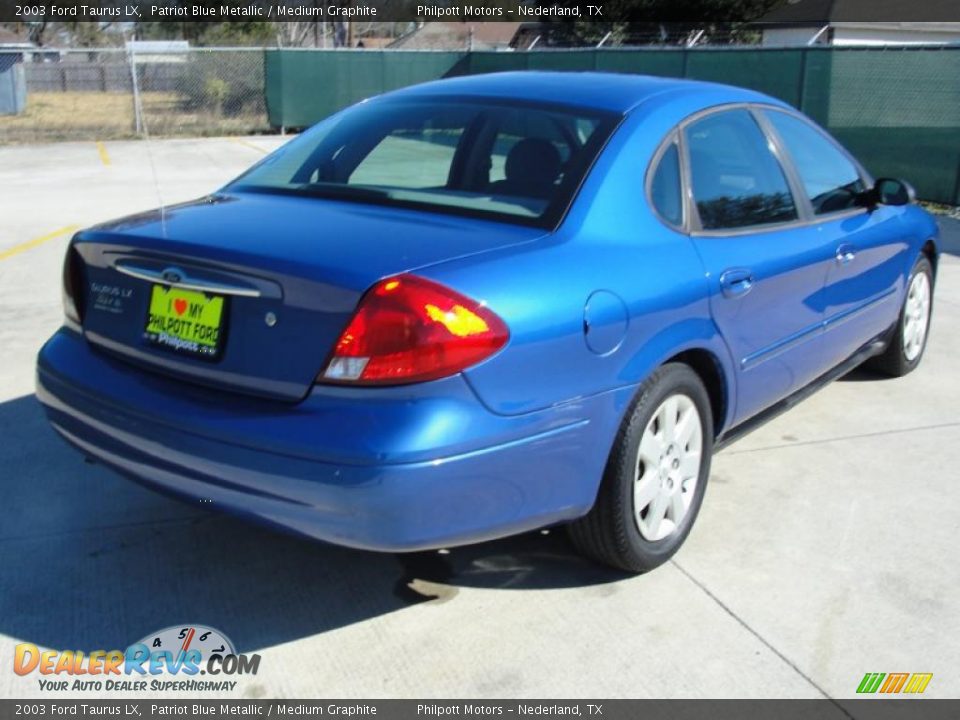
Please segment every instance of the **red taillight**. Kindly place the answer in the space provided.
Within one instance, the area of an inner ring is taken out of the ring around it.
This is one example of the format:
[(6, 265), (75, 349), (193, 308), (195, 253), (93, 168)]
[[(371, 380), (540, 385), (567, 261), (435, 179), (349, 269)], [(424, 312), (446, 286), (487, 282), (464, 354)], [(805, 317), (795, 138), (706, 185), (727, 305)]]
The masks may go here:
[(510, 333), (503, 321), (486, 307), (440, 284), (412, 275), (401, 275), (378, 282), (364, 296), (350, 323), (340, 336), (332, 356), (319, 381), (361, 384), (399, 384), (430, 380), (452, 375), (489, 357), (506, 344)]

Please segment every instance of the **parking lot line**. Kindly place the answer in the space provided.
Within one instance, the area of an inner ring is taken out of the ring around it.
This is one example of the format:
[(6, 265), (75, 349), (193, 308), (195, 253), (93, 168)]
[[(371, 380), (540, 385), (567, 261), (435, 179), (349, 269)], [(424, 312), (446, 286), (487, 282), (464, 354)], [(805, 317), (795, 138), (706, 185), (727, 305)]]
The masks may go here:
[(111, 165), (111, 160), (105, 145), (102, 141), (97, 141), (96, 144), (99, 156), (101, 161), (103, 165), (107, 166)]
[(241, 138), (232, 137), (228, 139), (232, 140), (231, 141), (258, 152), (262, 154), (268, 154), (268, 151), (249, 142)]
[(76, 225), (70, 225), (14, 246), (6, 250), (0, 251), (0, 261), (2, 261), (43, 244), (58, 237), (77, 231), (80, 227)]

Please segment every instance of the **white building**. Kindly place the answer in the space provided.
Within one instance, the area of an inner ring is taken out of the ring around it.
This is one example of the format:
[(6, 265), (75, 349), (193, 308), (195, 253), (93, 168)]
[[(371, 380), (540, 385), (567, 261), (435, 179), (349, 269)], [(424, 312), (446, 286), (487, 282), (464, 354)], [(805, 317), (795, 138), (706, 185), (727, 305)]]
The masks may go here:
[(806, 45), (859, 46), (910, 45), (933, 44), (937, 45), (960, 44), (960, 22), (942, 22), (920, 21), (926, 17), (948, 16), (945, 8), (959, 0), (913, 0), (900, 6), (898, 14), (915, 20), (895, 21), (867, 21), (862, 18), (877, 16), (882, 10), (875, 0), (788, 0), (755, 22), (762, 29), (762, 43), (766, 46), (801, 46)]

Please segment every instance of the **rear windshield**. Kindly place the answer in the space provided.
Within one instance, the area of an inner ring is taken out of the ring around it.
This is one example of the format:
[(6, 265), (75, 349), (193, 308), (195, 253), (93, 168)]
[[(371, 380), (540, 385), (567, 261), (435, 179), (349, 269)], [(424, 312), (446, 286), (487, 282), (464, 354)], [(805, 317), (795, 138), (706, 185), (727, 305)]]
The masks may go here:
[(584, 176), (615, 125), (616, 116), (572, 109), (466, 100), (419, 98), (403, 100), (380, 100), (359, 104), (328, 119), (295, 139), (231, 184), (226, 190), (297, 194), (379, 204), (416, 207), (550, 227), (558, 223)]

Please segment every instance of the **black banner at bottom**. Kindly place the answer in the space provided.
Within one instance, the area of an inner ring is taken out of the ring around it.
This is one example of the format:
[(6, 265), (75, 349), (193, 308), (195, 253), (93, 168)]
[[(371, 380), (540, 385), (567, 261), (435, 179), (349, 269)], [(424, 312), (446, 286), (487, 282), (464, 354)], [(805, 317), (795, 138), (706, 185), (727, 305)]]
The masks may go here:
[(0, 700), (0, 720), (31, 718), (141, 718), (145, 720), (176, 717), (236, 718), (324, 718), (330, 720), (357, 720), (364, 717), (382, 720), (475, 720), (479, 718), (523, 718), (527, 720), (552, 720), (569, 717), (602, 720), (749, 720), (755, 719), (794, 720), (813, 720), (848, 718), (871, 720), (954, 720), (960, 716), (960, 700), (916, 699), (905, 700), (863, 699), (841, 700), (535, 700), (283, 700), (74, 700)]

